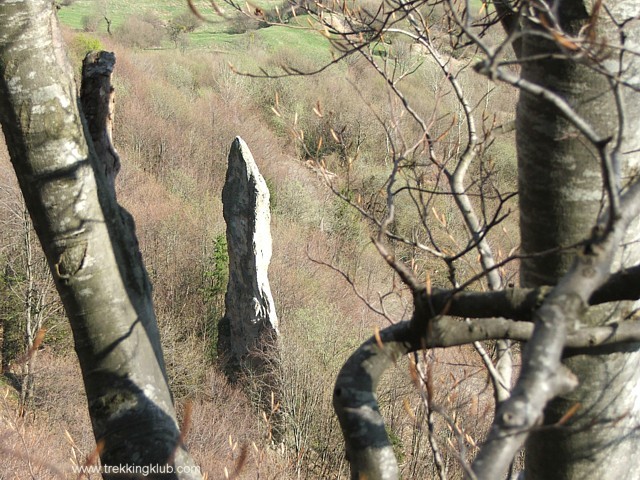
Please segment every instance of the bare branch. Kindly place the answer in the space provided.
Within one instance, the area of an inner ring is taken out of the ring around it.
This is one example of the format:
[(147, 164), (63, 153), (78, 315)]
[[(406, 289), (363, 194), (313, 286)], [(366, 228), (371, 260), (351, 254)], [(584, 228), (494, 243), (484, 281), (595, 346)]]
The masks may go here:
[(522, 42), (520, 20), (521, 15), (519, 9), (515, 7), (521, 6), (523, 2), (506, 0), (493, 0), (493, 4), (496, 10), (499, 19), (507, 35), (511, 41), (512, 46), (517, 58), (521, 57), (521, 46)]
[[(398, 479), (395, 458), (389, 456), (393, 451), (386, 433), (375, 395), (376, 388), (382, 374), (403, 355), (427, 348), (441, 348), (467, 344), (473, 341), (503, 339), (526, 341), (532, 337), (534, 326), (532, 322), (514, 321), (497, 318), (464, 322), (452, 317), (440, 317), (432, 320), (427, 330), (416, 334), (410, 321), (400, 322), (385, 329), (365, 342), (347, 361), (341, 370), (335, 386), (333, 403), (344, 434), (348, 459), (351, 463), (352, 478), (362, 478), (357, 475), (365, 475), (370, 479)], [(612, 325), (581, 329), (566, 336), (565, 348), (586, 348), (628, 342), (640, 341), (640, 320), (634, 320)], [(553, 383), (557, 391), (575, 385), (571, 373), (558, 367), (561, 374), (553, 374)], [(514, 428), (502, 438), (503, 443), (511, 439), (510, 434), (526, 436), (534, 424)], [(514, 418), (503, 413), (503, 420), (513, 422)], [(501, 478), (487, 475), (478, 474), (478, 478)]]
[[(339, 373), (334, 392), (334, 406), (342, 427), (353, 478), (394, 479), (398, 478), (398, 469), (377, 403), (375, 390), (382, 374), (402, 355), (420, 349), (449, 346), (482, 339), (500, 338), (529, 339), (524, 355), (522, 374), (510, 398), (502, 404), (487, 442), (473, 464), (473, 474), (479, 478), (501, 478), (550, 399), (575, 387), (578, 379), (559, 363), (565, 347), (589, 347), (617, 341), (637, 341), (640, 333), (640, 321), (569, 332), (568, 327), (587, 306), (594, 293), (609, 275), (608, 269), (614, 252), (628, 224), (640, 211), (640, 184), (636, 183), (625, 195), (622, 203), (624, 215), (611, 231), (596, 228), (589, 246), (577, 257), (573, 266), (534, 312), (535, 324), (496, 319), (467, 323), (444, 317), (438, 318), (429, 302), (417, 302), (413, 319), (387, 328), (368, 340), (349, 358)], [(482, 295), (495, 295), (501, 292), (490, 292)], [(444, 306), (450, 310), (453, 303)]]
[[(415, 297), (417, 303), (421, 305), (420, 310), (427, 312), (430, 317), (437, 315), (448, 315), (460, 317), (477, 318), (503, 317), (514, 320), (531, 321), (533, 317), (533, 313), (543, 302), (553, 289), (549, 286), (534, 288), (515, 288), (489, 292), (462, 291), (439, 289), (433, 289), (429, 295), (423, 287)], [(606, 282), (593, 292), (589, 300), (589, 305), (595, 305), (624, 300), (635, 300), (640, 298), (640, 265), (617, 272), (609, 276)]]
[(416, 341), (406, 321), (387, 328), (364, 343), (347, 361), (338, 375), (333, 394), (333, 404), (344, 435), (347, 459), (350, 463), (352, 479), (366, 478), (370, 480), (393, 480), (399, 478), (399, 470), (392, 446), (387, 435), (383, 418), (380, 413), (375, 392), (379, 381), (384, 371), (411, 349), (411, 342)]

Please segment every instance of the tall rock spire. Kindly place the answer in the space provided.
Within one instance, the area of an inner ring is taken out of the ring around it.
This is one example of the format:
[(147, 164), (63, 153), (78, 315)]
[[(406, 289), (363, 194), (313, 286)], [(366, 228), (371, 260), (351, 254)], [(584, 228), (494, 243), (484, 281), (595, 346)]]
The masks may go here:
[(267, 185), (259, 170), (247, 145), (240, 137), (236, 137), (229, 152), (226, 180), (222, 194), (224, 219), (227, 225), (227, 239), (229, 258), (229, 280), (225, 300), (225, 315), (219, 325), (219, 352), (225, 356), (231, 370), (240, 365), (259, 367), (268, 361), (278, 335), (278, 322), (267, 274), (272, 252), (272, 241), (270, 229), (270, 197)]

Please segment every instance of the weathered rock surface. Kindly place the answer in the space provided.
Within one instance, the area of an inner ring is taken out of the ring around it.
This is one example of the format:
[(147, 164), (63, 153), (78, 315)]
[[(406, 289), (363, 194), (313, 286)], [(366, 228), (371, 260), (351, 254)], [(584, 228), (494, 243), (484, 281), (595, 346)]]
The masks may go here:
[(229, 280), (225, 300), (225, 317), (220, 321), (218, 350), (228, 361), (230, 367), (249, 364), (256, 367), (269, 361), (278, 335), (278, 321), (268, 279), (268, 269), (272, 253), (272, 239), (270, 229), (270, 197), (267, 185), (259, 170), (247, 145), (240, 137), (236, 137), (229, 153), (226, 180), (222, 193), (223, 213), (227, 226), (227, 239), (229, 259)]

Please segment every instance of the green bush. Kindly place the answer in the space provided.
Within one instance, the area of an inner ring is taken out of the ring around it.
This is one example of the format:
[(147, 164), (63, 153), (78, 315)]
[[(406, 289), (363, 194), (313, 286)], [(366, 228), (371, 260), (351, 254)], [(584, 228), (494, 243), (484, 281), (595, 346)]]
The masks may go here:
[(223, 316), (225, 311), (225, 296), (228, 282), (229, 270), (229, 260), (227, 242), (225, 234), (218, 234), (213, 241), (213, 249), (204, 266), (201, 293), (206, 306), (207, 314), (207, 319), (204, 325), (204, 330), (200, 335), (206, 339), (207, 345), (207, 354), (209, 361), (213, 361), (217, 356), (218, 330), (218, 323)]
[(171, 84), (184, 91), (189, 95), (196, 93), (198, 88), (191, 70), (175, 62), (170, 62), (166, 68), (166, 78)]
[(101, 41), (97, 38), (93, 36), (86, 33), (79, 33), (74, 38), (71, 46), (74, 56), (82, 58), (88, 53), (92, 51), (100, 51), (105, 49), (105, 48)]
[(201, 25), (201, 20), (199, 19), (189, 11), (186, 11), (172, 18), (167, 26), (167, 30), (169, 38), (174, 44), (176, 48), (180, 47), (185, 47), (189, 41), (187, 35), (195, 31)]

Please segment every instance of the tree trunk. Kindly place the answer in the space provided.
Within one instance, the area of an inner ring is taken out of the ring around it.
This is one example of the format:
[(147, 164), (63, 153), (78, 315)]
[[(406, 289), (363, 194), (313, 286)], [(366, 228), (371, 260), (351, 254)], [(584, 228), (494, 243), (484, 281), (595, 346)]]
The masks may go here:
[[(72, 327), (76, 350), (82, 370), (94, 432), (100, 450), (102, 465), (165, 466), (165, 472), (175, 466), (187, 471), (153, 475), (152, 478), (202, 478), (182, 445), (171, 394), (168, 387), (155, 316), (151, 300), (151, 287), (141, 260), (130, 216), (117, 205), (114, 194), (83, 123), (76, 96), (76, 88), (59, 33), (53, 4), (46, 0), (0, 2), (0, 120), (21, 189)], [(114, 473), (105, 473), (104, 478), (122, 477)]]
[[(517, 140), (520, 187), (521, 231), (523, 253), (528, 254), (554, 249), (555, 252), (522, 260), (521, 279), (523, 286), (554, 284), (566, 271), (577, 249), (569, 247), (587, 238), (603, 206), (603, 184), (600, 161), (594, 149), (556, 109), (537, 97), (522, 91), (517, 112)], [(578, 376), (580, 384), (576, 390), (553, 401), (546, 409), (544, 423), (550, 425), (556, 422), (574, 406), (580, 404), (577, 413), (563, 426), (539, 430), (528, 439), (526, 450), (526, 479), (577, 479), (590, 478), (607, 479), (640, 478), (640, 473), (635, 467), (640, 449), (639, 439), (640, 393), (636, 386), (640, 380), (640, 344), (605, 348), (597, 352), (565, 351), (565, 364)], [(619, 128), (615, 99), (608, 79), (585, 64), (565, 59), (549, 59), (522, 62), (522, 77), (559, 94), (602, 136), (612, 136), (612, 147)], [(564, 0), (557, 9), (564, 30), (575, 35), (590, 22), (591, 7), (578, 0)], [(624, 96), (626, 121), (621, 152), (638, 152), (638, 115), (640, 97), (636, 94)], [(631, 304), (610, 304), (604, 307), (591, 309), (582, 321), (592, 325), (615, 322), (629, 313)], [(521, 59), (559, 52), (557, 43), (530, 34), (523, 37)], [(606, 38), (609, 45), (619, 43), (618, 34), (607, 15), (602, 11), (598, 23), (597, 42)], [(609, 6), (615, 18), (622, 19), (638, 14), (638, 1), (628, 1)], [(616, 266), (636, 264), (640, 259), (640, 249), (634, 244), (622, 251)], [(638, 153), (619, 155), (623, 172), (628, 172), (638, 164)], [(609, 52), (616, 72), (620, 67), (616, 66), (617, 52)], [(633, 226), (628, 239), (637, 238), (637, 226)], [(637, 43), (637, 34), (632, 32), (631, 42)], [(535, 28), (528, 24), (523, 31)], [(630, 64), (637, 69), (637, 60)]]

